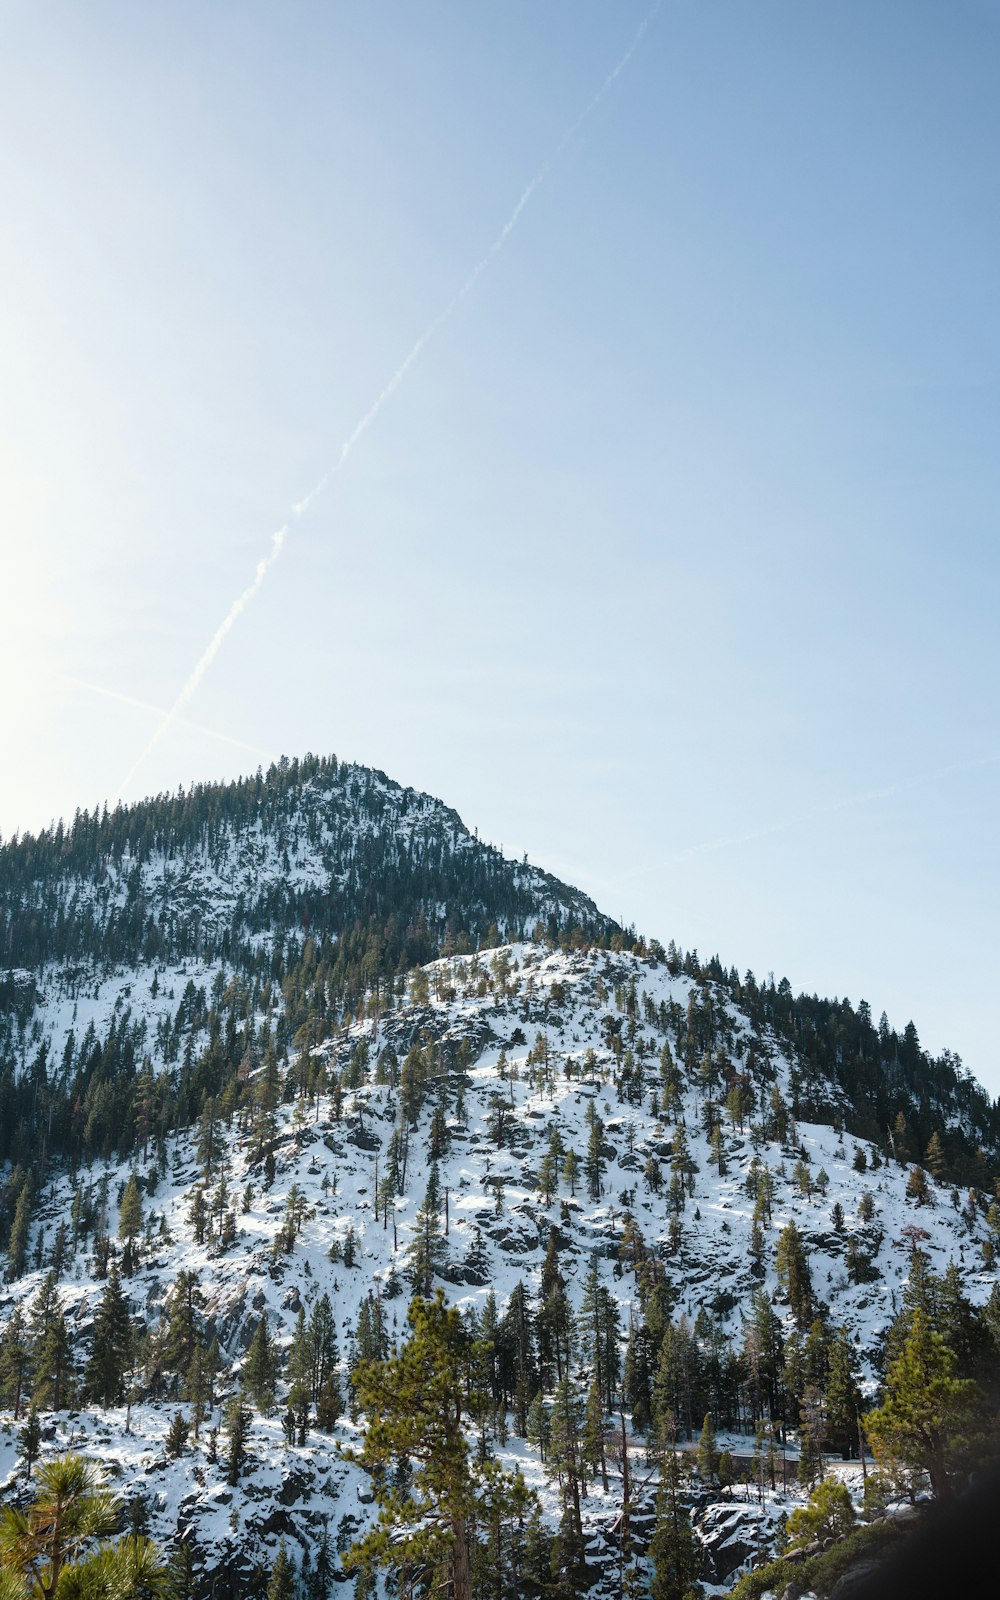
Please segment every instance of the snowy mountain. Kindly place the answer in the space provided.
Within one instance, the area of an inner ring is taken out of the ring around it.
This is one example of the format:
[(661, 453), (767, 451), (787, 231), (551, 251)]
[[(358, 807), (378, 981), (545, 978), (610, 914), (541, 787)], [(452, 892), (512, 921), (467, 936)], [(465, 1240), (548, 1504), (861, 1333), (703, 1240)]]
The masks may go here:
[[(577, 1408), (584, 1494), (579, 1506), (593, 1594), (622, 1594), (626, 1566), (642, 1589), (665, 1426), (692, 1464), (706, 1412), (729, 1463), (685, 1487), (708, 1587), (723, 1594), (742, 1567), (772, 1553), (782, 1520), (804, 1497), (794, 1481), (832, 1466), (862, 1503), (857, 1402), (848, 1427), (838, 1411), (838, 1362), (854, 1370), (866, 1404), (874, 1403), (915, 1304), (930, 1306), (978, 1374), (1000, 1329), (1000, 1216), (989, 1200), (997, 1153), (995, 1108), (960, 1068), (840, 1003), (811, 1001), (623, 933), (574, 890), (481, 844), (446, 807), (363, 769), (310, 761), (237, 786), (158, 801), (5, 847), (0, 874), (8, 969), (1, 1078), (7, 1268), (0, 1309), (0, 1484), (21, 1495), (25, 1408), (38, 1406), (43, 1456), (71, 1447), (98, 1456), (142, 1525), (181, 1563), (181, 1593), (263, 1594), (283, 1540), (309, 1597), (342, 1585), (339, 1555), (374, 1522), (376, 1484), (355, 1460), (367, 1427), (353, 1389), (358, 1360), (386, 1355), (406, 1338), (409, 1297), (443, 1290), (481, 1352), (481, 1403), (469, 1445), (522, 1477), (538, 1498), (545, 1539), (565, 1523), (568, 1470), (553, 1441), (563, 1406)], [(232, 1400), (253, 1397), (243, 1463), (232, 1464)], [(322, 1335), (329, 1371), (302, 1391), (302, 1352)], [(133, 1338), (112, 1334), (115, 1294), (126, 1296)], [(524, 1569), (518, 1593), (547, 1593)]]

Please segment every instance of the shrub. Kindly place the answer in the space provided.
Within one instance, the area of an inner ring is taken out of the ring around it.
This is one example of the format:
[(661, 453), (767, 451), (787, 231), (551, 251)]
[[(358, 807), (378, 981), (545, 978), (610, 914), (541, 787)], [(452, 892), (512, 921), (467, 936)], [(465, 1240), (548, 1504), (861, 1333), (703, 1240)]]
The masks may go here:
[(820, 1481), (813, 1490), (806, 1505), (795, 1509), (790, 1515), (788, 1523), (789, 1549), (799, 1548), (816, 1540), (843, 1538), (854, 1527), (856, 1516), (850, 1495), (844, 1483), (836, 1477), (828, 1476)]

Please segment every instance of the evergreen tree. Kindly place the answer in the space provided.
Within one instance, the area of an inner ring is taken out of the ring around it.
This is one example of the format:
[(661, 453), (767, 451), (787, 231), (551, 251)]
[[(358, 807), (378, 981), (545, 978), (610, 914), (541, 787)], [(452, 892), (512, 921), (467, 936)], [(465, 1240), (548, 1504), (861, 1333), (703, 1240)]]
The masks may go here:
[(120, 1500), (106, 1488), (97, 1465), (72, 1453), (44, 1462), (35, 1473), (33, 1497), (24, 1511), (9, 1504), (0, 1511), (0, 1543), (7, 1582), (3, 1592), (11, 1600), (23, 1595), (89, 1597), (126, 1596), (144, 1600), (166, 1600), (167, 1574), (158, 1552), (148, 1539), (134, 1535), (112, 1540), (123, 1510)]
[(291, 1444), (297, 1438), (300, 1445), (304, 1445), (307, 1439), (312, 1399), (312, 1373), (313, 1367), (312, 1340), (305, 1316), (304, 1308), (300, 1304), (287, 1365), (287, 1375), (289, 1384), (288, 1405), (288, 1417), (290, 1421), (289, 1440)]
[(22, 1275), (26, 1267), (31, 1218), (32, 1196), (32, 1184), (30, 1177), (25, 1180), (18, 1197), (8, 1240), (7, 1255), (7, 1280), (14, 1280)]
[(550, 1577), (553, 1559), (552, 1550), (552, 1539), (542, 1519), (540, 1508), (536, 1503), (526, 1522), (523, 1540), (523, 1551), (518, 1575), (520, 1586), (519, 1600), (546, 1600), (551, 1592)]
[(703, 1427), (699, 1440), (697, 1454), (697, 1466), (699, 1477), (706, 1482), (714, 1481), (718, 1467), (718, 1453), (715, 1430), (711, 1413), (706, 1413), (704, 1420)]
[(181, 1412), (177, 1410), (171, 1420), (166, 1439), (166, 1454), (173, 1459), (179, 1458), (186, 1449), (190, 1432), (190, 1425)]
[(657, 1498), (657, 1518), (649, 1548), (649, 1557), (653, 1572), (650, 1587), (651, 1600), (697, 1600), (703, 1592), (700, 1580), (702, 1563), (700, 1547), (681, 1499), (682, 1471), (680, 1459), (675, 1451), (669, 1450), (665, 1457), (660, 1488)]
[(308, 1589), (307, 1600), (328, 1600), (334, 1580), (336, 1569), (335, 1556), (326, 1519), (324, 1516), (322, 1531)]
[(164, 1351), (164, 1364), (182, 1381), (187, 1373), (200, 1337), (199, 1314), (204, 1304), (204, 1297), (199, 1285), (197, 1272), (192, 1269), (183, 1269), (178, 1275), (167, 1301), (167, 1333)]
[(135, 1240), (141, 1232), (143, 1224), (143, 1209), (141, 1195), (135, 1174), (131, 1173), (126, 1183), (119, 1210), (119, 1222), (118, 1233), (125, 1246), (123, 1257), (123, 1270), (127, 1276), (131, 1274), (135, 1264), (136, 1252)]
[(34, 1464), (38, 1457), (41, 1441), (41, 1425), (36, 1407), (32, 1403), (23, 1426), (19, 1431), (17, 1437), (19, 1455), (24, 1460), (26, 1477), (30, 1477)]
[(294, 1563), (287, 1554), (284, 1539), (279, 1542), (278, 1554), (272, 1567), (267, 1588), (267, 1600), (296, 1600), (297, 1594)]
[[(590, 1121), (587, 1149), (584, 1161), (584, 1172), (587, 1182), (589, 1198), (594, 1201), (599, 1200), (603, 1189), (603, 1176), (606, 1164), (603, 1148), (604, 1125), (595, 1111)], [(593, 1103), (589, 1102), (588, 1110), (593, 1110)]]
[(266, 1311), (258, 1322), (242, 1370), (242, 1381), (258, 1410), (263, 1413), (269, 1412), (274, 1403), (278, 1371), (278, 1357), (270, 1333)]
[(974, 1382), (953, 1377), (954, 1356), (920, 1309), (914, 1313), (909, 1336), (887, 1376), (886, 1396), (881, 1406), (867, 1413), (863, 1422), (877, 1460), (926, 1472), (936, 1499), (951, 1497), (956, 1454), (973, 1430), (978, 1393)]
[(583, 1417), (579, 1397), (573, 1388), (567, 1375), (558, 1382), (553, 1397), (550, 1416), (549, 1472), (557, 1477), (562, 1498), (564, 1522), (573, 1539), (573, 1548), (582, 1547), (583, 1540), (581, 1498), (586, 1489), (583, 1480)]
[(936, 1129), (932, 1134), (925, 1153), (924, 1164), (934, 1180), (939, 1184), (945, 1177), (946, 1163), (940, 1135)]
[(794, 1550), (818, 1540), (839, 1540), (851, 1531), (856, 1521), (856, 1515), (849, 1491), (842, 1481), (834, 1477), (824, 1478), (813, 1488), (806, 1506), (794, 1509), (788, 1519), (787, 1529), (789, 1548)]
[(832, 1335), (829, 1343), (825, 1399), (826, 1435), (830, 1445), (846, 1457), (851, 1454), (857, 1441), (858, 1425), (861, 1409), (861, 1398), (853, 1349), (846, 1328), (840, 1328)]
[(802, 1488), (811, 1489), (823, 1477), (825, 1466), (822, 1450), (822, 1415), (818, 1391), (809, 1385), (805, 1392), (799, 1442), (800, 1450), (797, 1468), (797, 1481)]
[(231, 1486), (236, 1486), (249, 1458), (247, 1445), (251, 1424), (251, 1412), (240, 1393), (230, 1400), (226, 1414), (226, 1481)]
[(125, 1398), (126, 1384), (133, 1357), (133, 1336), (129, 1302), (122, 1288), (116, 1264), (112, 1262), (100, 1304), (95, 1315), (92, 1347), (84, 1378), (84, 1394), (105, 1408), (121, 1404)]
[[(328, 1293), (324, 1292), (317, 1301), (309, 1321), (308, 1340), (311, 1362), (310, 1391), (313, 1402), (319, 1407), (321, 1397), (325, 1396), (324, 1407), (325, 1413), (329, 1418), (331, 1405), (335, 1408), (332, 1419), (320, 1424), (326, 1428), (333, 1427), (340, 1414), (342, 1404), (337, 1373), (339, 1358), (336, 1323)], [(384, 1340), (379, 1350), (370, 1352), (377, 1357), (387, 1352)]]
[(531, 1447), (538, 1451), (540, 1461), (544, 1464), (548, 1461), (551, 1433), (549, 1408), (545, 1401), (543, 1392), (539, 1389), (528, 1408), (524, 1431), (524, 1436)]
[(907, 1178), (906, 1191), (907, 1198), (912, 1199), (919, 1205), (931, 1203), (930, 1188), (926, 1171), (920, 1165), (913, 1165)]
[(210, 1353), (199, 1339), (196, 1345), (184, 1379), (181, 1392), (184, 1398), (192, 1404), (192, 1414), (195, 1440), (199, 1438), (201, 1425), (208, 1416), (213, 1400), (213, 1377), (218, 1365), (218, 1346), (213, 1343), (215, 1350), (214, 1364)]
[(603, 1492), (608, 1493), (608, 1479), (606, 1457), (606, 1425), (600, 1389), (596, 1380), (591, 1383), (587, 1394), (583, 1430), (582, 1455), (594, 1477), (600, 1471)]
[[(459, 1311), (447, 1307), (440, 1291), (432, 1302), (414, 1299), (408, 1314), (410, 1334), (396, 1355), (384, 1361), (361, 1361), (355, 1369), (354, 1382), (366, 1418), (362, 1448), (351, 1456), (375, 1474), (373, 1482), (380, 1510), (376, 1524), (344, 1557), (349, 1566), (404, 1569), (416, 1562), (427, 1566), (441, 1584), (450, 1584), (453, 1600), (471, 1600), (471, 1537), (477, 1514), (479, 1486), (466, 1440), (466, 1408), (471, 1350)], [(403, 1456), (413, 1464), (405, 1497), (394, 1492), (389, 1470)]]
[(34, 1383), (31, 1401), (41, 1410), (59, 1410), (71, 1404), (74, 1397), (76, 1373), (71, 1341), (61, 1298), (55, 1284), (54, 1276), (50, 1274), (43, 1285), (32, 1311), (31, 1331), (34, 1354)]
[(775, 1252), (775, 1269), (779, 1284), (800, 1328), (805, 1328), (811, 1319), (813, 1303), (812, 1283), (803, 1239), (794, 1221), (790, 1221), (780, 1234)]
[(23, 1399), (29, 1387), (30, 1363), (30, 1354), (23, 1312), (20, 1303), (15, 1303), (0, 1340), (0, 1404), (12, 1411), (15, 1421), (19, 1420)]
[(432, 1162), (425, 1197), (415, 1219), (414, 1235), (407, 1251), (410, 1276), (416, 1293), (426, 1299), (430, 1297), (434, 1276), (440, 1274), (447, 1261), (447, 1246), (441, 1233), (440, 1198), (440, 1184), (437, 1163)]

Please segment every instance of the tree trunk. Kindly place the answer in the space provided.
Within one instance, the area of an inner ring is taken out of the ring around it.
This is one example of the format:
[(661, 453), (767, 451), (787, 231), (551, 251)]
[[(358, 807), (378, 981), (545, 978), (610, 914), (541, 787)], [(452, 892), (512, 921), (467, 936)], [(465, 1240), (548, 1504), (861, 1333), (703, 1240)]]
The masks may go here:
[(471, 1600), (471, 1573), (469, 1556), (467, 1526), (465, 1516), (459, 1516), (452, 1519), (452, 1531), (454, 1542), (452, 1565), (453, 1600)]

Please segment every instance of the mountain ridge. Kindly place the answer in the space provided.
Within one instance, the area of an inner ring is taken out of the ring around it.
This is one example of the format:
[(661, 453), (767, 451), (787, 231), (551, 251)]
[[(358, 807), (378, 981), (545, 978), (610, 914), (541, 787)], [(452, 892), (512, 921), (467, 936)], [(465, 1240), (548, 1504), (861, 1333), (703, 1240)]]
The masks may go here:
[[(328, 1600), (336, 1553), (372, 1529), (378, 1484), (353, 1459), (365, 1437), (363, 1360), (386, 1360), (407, 1341), (406, 1298), (455, 1307), (467, 1350), (490, 1352), (466, 1371), (480, 1407), (468, 1424), (473, 1455), (522, 1484), (544, 1560), (524, 1593), (543, 1600), (570, 1592), (541, 1572), (550, 1559), (596, 1600), (644, 1593), (646, 1550), (658, 1521), (653, 1488), (676, 1448), (689, 1457), (706, 1411), (734, 1471), (752, 1474), (742, 1503), (709, 1471), (682, 1491), (705, 1583), (717, 1594), (779, 1545), (783, 1524), (819, 1471), (832, 1472), (863, 1511), (862, 1409), (881, 1395), (915, 1313), (950, 1331), (955, 1359), (992, 1407), (1000, 1394), (989, 1352), (1000, 1345), (1000, 1207), (990, 1201), (1000, 1147), (1000, 1111), (951, 1056), (928, 1057), (911, 1023), (900, 1035), (862, 1003), (819, 1000), (619, 927), (570, 886), (483, 845), (448, 807), (367, 769), (311, 758), (238, 783), (145, 803), (0, 847), (0, 926), (11, 950), (33, 957), (0, 980), (0, 1237), (8, 1267), (0, 1295), (0, 1487), (20, 1497), (26, 1405), (38, 1408), (42, 1459), (69, 1445), (100, 1456), (128, 1492), (131, 1517), (185, 1565), (180, 1595), (197, 1600), (263, 1600), (285, 1539), (296, 1555), (300, 1600)], [(554, 1466), (550, 1432), (579, 1426), (581, 1442)], [(502, 1538), (527, 1562), (527, 1533), (511, 1526)], [(317, 1546), (330, 1557), (322, 1591), (311, 1565)], [(885, 1499), (920, 1478), (885, 1479)], [(227, 1456), (238, 1423), (245, 1461)], [(628, 1462), (644, 1464), (632, 1502)]]

